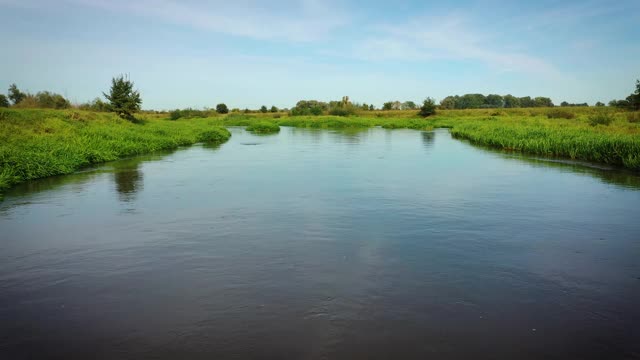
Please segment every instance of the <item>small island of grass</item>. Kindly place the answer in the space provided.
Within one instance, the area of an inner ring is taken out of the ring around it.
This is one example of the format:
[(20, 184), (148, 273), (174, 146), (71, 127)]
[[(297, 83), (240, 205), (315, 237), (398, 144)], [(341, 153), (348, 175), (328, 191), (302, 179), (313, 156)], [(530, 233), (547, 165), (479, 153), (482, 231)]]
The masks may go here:
[(269, 134), (276, 133), (280, 131), (280, 129), (279, 125), (273, 123), (268, 121), (258, 121), (246, 127), (246, 130), (257, 134)]

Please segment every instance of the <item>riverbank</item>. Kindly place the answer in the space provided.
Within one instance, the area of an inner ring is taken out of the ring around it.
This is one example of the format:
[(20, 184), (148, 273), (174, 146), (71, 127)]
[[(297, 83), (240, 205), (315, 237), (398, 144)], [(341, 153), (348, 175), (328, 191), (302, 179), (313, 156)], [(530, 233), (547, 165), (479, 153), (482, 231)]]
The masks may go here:
[[(449, 128), (455, 138), (468, 140), (473, 143), (521, 153), (594, 162), (625, 167), (634, 170), (640, 170), (640, 122), (636, 121), (638, 114), (623, 112), (615, 112), (609, 109), (589, 108), (557, 109), (536, 109), (503, 109), (453, 110), (443, 111), (434, 117), (425, 118), (407, 117), (411, 113), (404, 111), (398, 111), (397, 117), (389, 117), (394, 111), (384, 112), (384, 116), (371, 117), (366, 115), (347, 117), (323, 116), (279, 117), (272, 116), (269, 120), (280, 126), (287, 126), (313, 128), (352, 128), (380, 126), (387, 129), (406, 128), (420, 130), (430, 130), (436, 128)], [(214, 120), (221, 125), (228, 126), (234, 125), (241, 126), (249, 125), (251, 122), (264, 120), (267, 116), (241, 115), (231, 115)]]
[[(234, 114), (205, 118), (170, 120), (168, 114), (141, 114), (139, 124), (123, 120), (113, 114), (73, 110), (11, 109), (0, 110), (0, 191), (23, 181), (55, 175), (67, 174), (89, 165), (201, 142), (225, 142), (231, 135), (223, 126), (247, 126), (267, 121), (278, 126), (336, 129), (341, 128), (362, 128), (378, 126), (389, 129), (402, 128), (429, 130), (436, 128), (449, 128), (455, 138), (504, 150), (544, 156), (596, 162), (640, 170), (640, 123), (636, 122), (637, 114), (594, 108), (561, 109), (568, 118), (556, 117), (558, 109), (512, 109), (446, 110), (428, 118), (415, 117), (415, 112), (400, 111), (374, 112), (349, 117), (321, 116), (290, 117), (285, 114)], [(609, 124), (592, 124), (602, 115)]]
[(217, 125), (215, 119), (196, 119), (172, 121), (158, 118), (151, 115), (140, 115), (138, 124), (118, 118), (115, 114), (68, 110), (53, 110), (31, 109), (27, 110), (3, 109), (0, 113), (0, 191), (23, 181), (57, 175), (72, 173), (85, 166), (161, 150), (171, 149), (200, 142), (209, 142), (218, 143), (226, 141), (232, 135), (225, 129)]

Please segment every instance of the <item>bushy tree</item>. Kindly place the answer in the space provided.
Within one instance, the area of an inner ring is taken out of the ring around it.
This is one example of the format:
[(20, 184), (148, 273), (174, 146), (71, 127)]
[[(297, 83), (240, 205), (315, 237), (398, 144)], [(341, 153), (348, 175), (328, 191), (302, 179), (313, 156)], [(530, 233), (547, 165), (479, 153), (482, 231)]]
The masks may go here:
[(216, 112), (220, 114), (226, 114), (230, 111), (229, 110), (226, 104), (222, 103), (216, 105)]
[(99, 98), (95, 98), (95, 99), (89, 102), (78, 105), (81, 110), (86, 110), (100, 112), (104, 112), (109, 111), (109, 105), (103, 101)]
[(2, 94), (0, 94), (0, 107), (8, 107), (10, 104), (8, 99), (6, 95)]
[(406, 102), (402, 103), (401, 108), (403, 110), (414, 110), (418, 107), (417, 106), (414, 101), (404, 101)]
[(630, 110), (636, 110), (634, 111), (640, 110), (640, 80), (636, 80), (636, 88), (635, 92), (626, 98), (627, 103), (628, 101), (628, 106)]
[(271, 114), (272, 113), (274, 113), (278, 112), (278, 108), (276, 106), (272, 106), (270, 109)]
[(385, 102), (383, 105), (382, 110), (386, 111), (394, 109), (393, 108), (393, 102)]
[(484, 107), (491, 108), (502, 108), (504, 105), (504, 100), (502, 96), (495, 94), (491, 94), (486, 96), (484, 104)]
[(443, 99), (442, 99), (440, 103), (440, 107), (443, 109), (455, 109), (456, 107), (456, 97), (452, 96), (448, 96)]
[(297, 105), (290, 110), (291, 115), (294, 116), (314, 115), (316, 116), (320, 115), (324, 112), (329, 110), (329, 105), (328, 103), (315, 100), (300, 100), (295, 104)]
[(375, 106), (372, 104), (370, 105), (369, 106), (369, 111), (374, 111), (375, 110)]
[(525, 96), (527, 97), (523, 97), (519, 98), (519, 100), (521, 107), (526, 108), (535, 107), (535, 101), (529, 96)]
[(516, 108), (520, 107), (520, 99), (510, 94), (503, 96), (504, 106), (506, 108)]
[(268, 111), (267, 107), (263, 105), (262, 107), (261, 105), (260, 112), (263, 113), (267, 113)]
[(551, 99), (547, 97), (536, 97), (534, 100), (534, 106), (539, 107), (553, 107), (554, 105)]
[(8, 96), (11, 101), (12, 101), (13, 105), (15, 105), (21, 102), (27, 95), (18, 89), (16, 84), (15, 83), (10, 85), (8, 92)]
[(35, 96), (37, 102), (39, 107), (43, 108), (64, 109), (71, 107), (71, 103), (60, 94), (52, 93), (48, 91), (41, 91), (43, 92), (38, 92)]
[(139, 92), (133, 89), (134, 83), (122, 75), (121, 76), (112, 78), (112, 86), (111, 84), (110, 94), (102, 93), (109, 102), (109, 111), (114, 112), (123, 119), (134, 120), (133, 114), (140, 110), (142, 101)]
[(418, 114), (423, 117), (427, 117), (435, 114), (436, 112), (436, 105), (434, 99), (427, 97), (423, 102), (423, 103)]
[(596, 102), (595, 106), (597, 107), (601, 107), (605, 106), (605, 104), (599, 101), (597, 102)]

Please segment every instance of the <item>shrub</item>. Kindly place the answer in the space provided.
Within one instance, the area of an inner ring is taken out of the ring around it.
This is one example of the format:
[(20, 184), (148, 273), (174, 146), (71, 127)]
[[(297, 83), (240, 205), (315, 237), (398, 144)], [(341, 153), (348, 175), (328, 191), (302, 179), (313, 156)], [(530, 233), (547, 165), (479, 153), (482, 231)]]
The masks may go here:
[(280, 131), (280, 127), (278, 125), (268, 121), (260, 121), (258, 122), (252, 123), (251, 125), (247, 126), (246, 130), (252, 132), (262, 134), (273, 133), (278, 132)]
[(10, 85), (8, 93), (9, 93), (8, 97), (13, 103), (15, 105), (19, 103), (28, 95), (22, 92), (18, 89), (16, 84), (15, 83)]
[(627, 115), (627, 117), (628, 121), (632, 123), (639, 123), (640, 121), (640, 112), (632, 112)]
[(330, 115), (337, 116), (343, 116), (345, 117), (351, 115), (355, 115), (356, 113), (356, 109), (353, 105), (349, 104), (344, 105), (336, 106), (330, 108), (329, 113)]
[(222, 103), (216, 105), (216, 112), (220, 114), (226, 114), (230, 111), (229, 110), (226, 104)]
[(277, 107), (276, 106), (273, 106), (270, 108), (270, 112), (275, 113), (279, 111)]
[(10, 105), (7, 96), (3, 94), (0, 94), (0, 107), (8, 107)]
[(134, 83), (127, 78), (121, 75), (121, 76), (112, 78), (112, 86), (111, 84), (110, 94), (103, 93), (104, 96), (110, 101), (109, 110), (116, 113), (119, 116), (124, 119), (133, 120), (133, 113), (134, 113), (140, 110), (142, 101), (139, 92), (133, 89)]
[(263, 105), (262, 107), (261, 105), (260, 112), (263, 113), (267, 113), (268, 111), (267, 107)]
[(436, 111), (436, 105), (434, 99), (428, 97), (423, 101), (423, 105), (422, 105), (418, 114), (419, 115), (423, 117), (427, 117), (433, 115), (435, 115)]
[(84, 103), (79, 105), (78, 108), (82, 110), (101, 112), (105, 112), (108, 111), (108, 104), (104, 102), (99, 98), (96, 98), (90, 102)]
[(575, 118), (575, 114), (572, 112), (567, 110), (561, 109), (552, 109), (546, 113), (548, 119), (549, 118), (558, 118), (571, 119)]
[(182, 117), (182, 115), (181, 110), (177, 109), (171, 112), (170, 113), (170, 119), (172, 120), (176, 120)]
[(189, 108), (181, 110), (177, 109), (170, 113), (170, 120), (176, 120), (180, 118), (205, 118), (209, 117), (213, 115), (210, 111), (204, 110), (200, 110)]
[(614, 119), (614, 117), (612, 113), (606, 112), (601, 112), (596, 114), (590, 115), (588, 119), (591, 126), (602, 125), (608, 126)]

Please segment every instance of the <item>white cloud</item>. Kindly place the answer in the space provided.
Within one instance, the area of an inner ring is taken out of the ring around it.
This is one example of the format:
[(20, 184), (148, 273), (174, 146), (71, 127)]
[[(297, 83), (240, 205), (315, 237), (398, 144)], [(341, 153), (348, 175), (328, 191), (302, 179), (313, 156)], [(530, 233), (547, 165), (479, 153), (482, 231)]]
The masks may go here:
[(406, 23), (377, 27), (380, 35), (368, 38), (360, 45), (355, 48), (354, 56), (368, 60), (402, 60), (417, 61), (435, 59), (466, 61), (476, 61), (503, 71), (514, 71), (550, 75), (557, 75), (558, 71), (551, 64), (539, 57), (520, 52), (515, 52), (499, 45), (500, 38), (487, 32), (471, 27), (465, 17), (454, 15), (449, 16), (427, 17), (417, 18)]
[[(350, 22), (346, 11), (342, 11), (339, 7), (325, 1), (313, 0), (291, 0), (275, 4), (262, 2), (255, 0), (215, 1), (187, 0), (183, 1), (173, 0), (62, 0), (69, 5), (78, 5), (126, 14), (132, 14), (163, 22), (177, 24), (220, 33), (257, 39), (302, 42), (314, 41), (326, 38), (331, 32)], [(54, 4), (40, 0), (0, 0), (0, 4), (25, 7), (36, 7), (53, 6)]]

